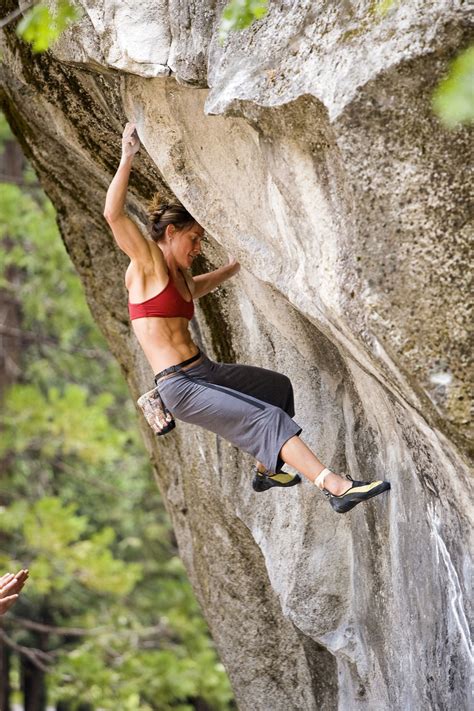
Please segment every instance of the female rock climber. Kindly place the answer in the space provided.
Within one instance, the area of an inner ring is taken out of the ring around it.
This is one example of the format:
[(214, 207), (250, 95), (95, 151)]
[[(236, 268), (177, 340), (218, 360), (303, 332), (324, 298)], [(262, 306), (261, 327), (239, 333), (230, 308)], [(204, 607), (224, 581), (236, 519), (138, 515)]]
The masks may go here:
[(240, 267), (234, 259), (218, 270), (192, 277), (188, 272), (194, 260), (200, 253), (204, 230), (177, 200), (156, 199), (150, 210), (150, 239), (145, 238), (125, 212), (125, 201), (133, 159), (140, 146), (135, 124), (128, 123), (123, 132), (121, 162), (107, 192), (104, 214), (118, 245), (131, 259), (125, 279), (129, 294), (129, 312), (135, 334), (153, 370), (162, 401), (177, 419), (207, 428), (256, 458), (253, 488), (260, 492), (275, 487), (290, 487), (300, 482), (302, 477), (281, 471), (284, 463), (294, 467), (326, 494), (333, 509), (340, 513), (347, 512), (356, 505), (391, 488), (387, 481), (363, 482), (354, 480), (348, 475), (344, 478), (324, 466), (300, 438), (301, 429), (292, 418), (295, 414), (291, 381), (285, 376), (263, 368), (213, 362), (193, 342), (188, 326), (194, 312), (193, 301), (207, 294), (237, 273)]

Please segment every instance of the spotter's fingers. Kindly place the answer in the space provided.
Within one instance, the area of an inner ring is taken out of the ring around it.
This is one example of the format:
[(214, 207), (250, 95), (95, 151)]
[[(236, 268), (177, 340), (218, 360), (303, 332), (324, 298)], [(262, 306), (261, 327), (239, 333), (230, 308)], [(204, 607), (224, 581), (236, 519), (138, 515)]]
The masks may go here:
[(27, 580), (29, 576), (29, 572), (28, 569), (22, 569), (15, 574), (15, 578), (20, 582), (23, 583)]
[(7, 573), (0, 577), (0, 588), (1, 588), (15, 576), (11, 573)]
[(18, 598), (17, 594), (9, 596), (10, 597), (0, 599), (0, 614), (2, 614), (6, 612), (14, 603)]

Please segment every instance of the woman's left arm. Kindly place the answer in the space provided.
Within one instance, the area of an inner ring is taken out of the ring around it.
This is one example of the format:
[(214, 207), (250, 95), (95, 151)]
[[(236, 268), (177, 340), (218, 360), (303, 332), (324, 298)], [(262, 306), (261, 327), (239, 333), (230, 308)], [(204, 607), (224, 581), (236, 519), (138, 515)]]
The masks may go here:
[(225, 281), (237, 274), (240, 268), (240, 264), (233, 258), (231, 258), (228, 264), (225, 266), (213, 271), (193, 277), (194, 289), (193, 298), (196, 299), (201, 297), (207, 294), (216, 288)]

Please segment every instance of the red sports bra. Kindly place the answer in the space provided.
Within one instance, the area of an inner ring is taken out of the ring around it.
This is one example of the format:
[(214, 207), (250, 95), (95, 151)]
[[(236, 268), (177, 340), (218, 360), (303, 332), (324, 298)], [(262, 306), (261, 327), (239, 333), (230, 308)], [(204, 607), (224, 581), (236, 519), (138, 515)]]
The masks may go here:
[(145, 317), (160, 317), (164, 318), (179, 317), (183, 317), (191, 320), (194, 314), (194, 308), (193, 299), (189, 302), (184, 299), (176, 287), (170, 275), (169, 277), (168, 284), (160, 293), (141, 303), (128, 303), (130, 319), (132, 320)]

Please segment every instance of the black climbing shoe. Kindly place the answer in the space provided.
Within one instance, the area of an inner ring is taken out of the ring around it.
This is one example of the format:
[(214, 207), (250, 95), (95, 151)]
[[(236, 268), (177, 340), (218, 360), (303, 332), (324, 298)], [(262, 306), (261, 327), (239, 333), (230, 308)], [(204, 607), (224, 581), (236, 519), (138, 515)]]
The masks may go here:
[(353, 480), (350, 475), (346, 475), (347, 479), (352, 482), (352, 486), (342, 495), (336, 496), (325, 490), (322, 492), (329, 498), (332, 508), (338, 513), (346, 513), (358, 504), (382, 493), (390, 489), (390, 483), (386, 481), (365, 482)]
[(278, 473), (272, 474), (267, 470), (262, 473), (258, 471), (256, 467), (254, 469), (255, 475), (252, 482), (253, 489), (257, 492), (262, 492), (274, 487), (281, 487), (285, 488), (293, 486), (301, 482), (301, 478), (298, 474), (294, 475), (282, 471)]

